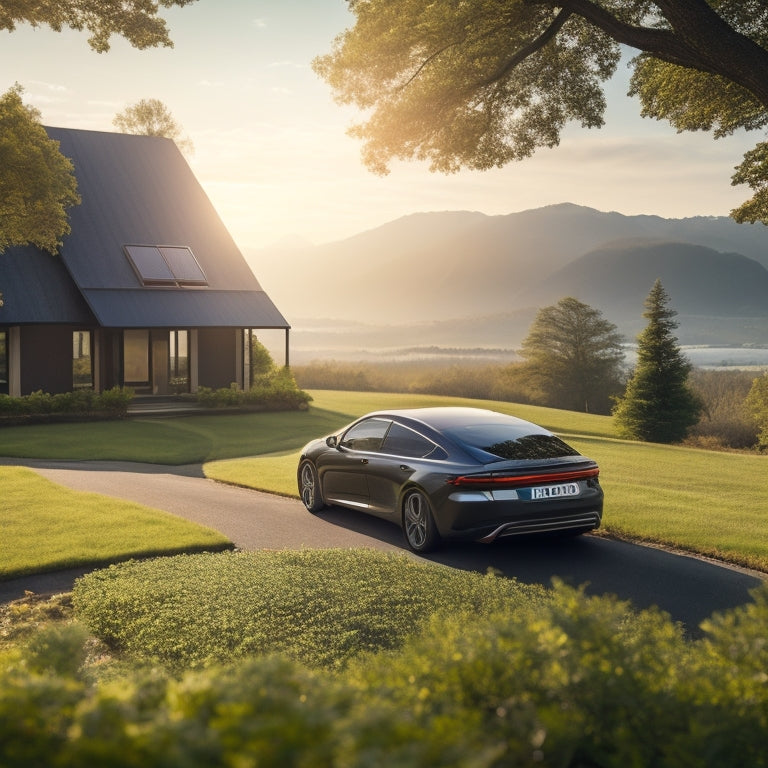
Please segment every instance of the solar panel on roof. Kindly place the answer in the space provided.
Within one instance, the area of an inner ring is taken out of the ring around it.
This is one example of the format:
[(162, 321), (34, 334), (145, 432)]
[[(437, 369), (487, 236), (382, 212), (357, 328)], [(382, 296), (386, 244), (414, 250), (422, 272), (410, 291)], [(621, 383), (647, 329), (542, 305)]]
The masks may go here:
[(136, 274), (145, 286), (158, 285), (208, 285), (207, 279), (190, 248), (185, 246), (124, 245), (125, 252)]
[(160, 246), (159, 250), (169, 266), (179, 283), (203, 285), (207, 284), (207, 279), (190, 248), (183, 246)]
[(158, 249), (154, 246), (125, 245), (125, 250), (134, 269), (139, 277), (145, 285), (170, 283), (175, 285), (176, 279), (168, 264)]

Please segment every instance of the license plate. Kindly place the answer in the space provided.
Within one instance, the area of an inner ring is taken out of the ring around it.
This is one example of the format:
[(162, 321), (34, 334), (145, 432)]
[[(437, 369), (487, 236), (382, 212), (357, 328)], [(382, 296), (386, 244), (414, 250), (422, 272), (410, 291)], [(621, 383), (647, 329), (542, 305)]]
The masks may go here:
[(576, 482), (556, 485), (535, 487), (528, 489), (520, 489), (521, 497), (525, 491), (526, 496), (531, 500), (559, 499), (560, 498), (575, 496), (580, 493), (579, 486)]

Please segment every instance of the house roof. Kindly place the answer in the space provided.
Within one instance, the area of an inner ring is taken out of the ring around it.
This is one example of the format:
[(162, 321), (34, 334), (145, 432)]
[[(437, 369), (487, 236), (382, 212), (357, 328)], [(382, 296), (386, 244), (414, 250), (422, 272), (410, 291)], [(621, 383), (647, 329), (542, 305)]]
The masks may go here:
[(32, 247), (9, 249), (0, 255), (0, 290), (3, 296), (3, 305), (0, 309), (0, 325), (49, 324), (66, 324), (91, 326), (96, 323), (94, 316), (66, 269), (60, 258)]
[[(99, 324), (106, 327), (188, 327), (221, 326), (264, 328), (286, 328), (290, 326), (260, 285), (175, 143), (166, 138), (46, 127), (49, 136), (60, 143), (61, 152), (73, 161), (82, 203), (69, 210), (71, 234), (65, 237), (59, 254), (72, 283)], [(177, 283), (150, 284), (130, 262), (125, 246), (167, 246), (190, 249), (204, 276), (202, 286)], [(37, 276), (49, 291), (68, 295), (68, 313), (74, 316), (77, 300), (60, 269), (52, 267)], [(51, 306), (41, 309), (35, 321), (52, 322), (64, 312)], [(0, 311), (0, 324), (22, 322), (16, 306), (15, 313)], [(0, 259), (10, 254), (19, 259), (36, 249), (10, 249)], [(29, 261), (26, 286), (36, 266)], [(4, 293), (9, 307), (10, 288), (2, 287)], [(5, 261), (0, 261), (5, 284)], [(19, 269), (26, 264), (18, 260)]]

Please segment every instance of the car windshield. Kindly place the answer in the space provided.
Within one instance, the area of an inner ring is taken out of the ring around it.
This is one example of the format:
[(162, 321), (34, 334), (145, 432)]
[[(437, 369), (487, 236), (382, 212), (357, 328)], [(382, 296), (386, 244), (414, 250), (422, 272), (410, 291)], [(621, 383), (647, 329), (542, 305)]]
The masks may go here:
[(524, 428), (517, 429), (513, 426), (502, 424), (470, 425), (446, 430), (446, 434), (459, 442), (473, 455), (483, 461), (487, 461), (489, 456), (499, 460), (546, 459), (580, 455), (579, 453), (556, 436), (548, 433), (532, 433)]

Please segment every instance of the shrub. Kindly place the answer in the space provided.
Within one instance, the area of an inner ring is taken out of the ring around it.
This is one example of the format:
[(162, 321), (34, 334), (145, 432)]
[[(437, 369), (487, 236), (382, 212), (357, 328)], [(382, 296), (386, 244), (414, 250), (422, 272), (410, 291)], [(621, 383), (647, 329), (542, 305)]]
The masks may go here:
[(691, 428), (687, 442), (698, 447), (721, 449), (726, 448), (744, 449), (753, 447), (757, 441), (757, 429), (754, 421), (748, 413), (745, 403), (755, 374), (748, 371), (729, 371), (694, 369), (690, 379), (692, 388), (705, 406), (699, 422)]
[(210, 408), (244, 408), (260, 410), (305, 410), (312, 399), (310, 395), (298, 388), (290, 368), (283, 367), (257, 377), (249, 390), (242, 391), (234, 382), (227, 388), (215, 389), (200, 387), (196, 394), (197, 402)]
[(84, 389), (65, 393), (50, 394), (39, 390), (25, 396), (15, 397), (0, 394), (0, 424), (4, 418), (8, 423), (15, 423), (20, 419), (24, 421), (51, 420), (62, 417), (82, 419), (91, 418), (103, 418), (116, 419), (125, 417), (130, 403), (133, 397), (133, 389), (116, 387), (98, 394), (91, 390)]
[[(768, 689), (765, 684), (768, 648), (764, 640), (768, 616), (768, 586), (756, 590), (754, 603), (705, 621), (703, 640), (688, 641), (666, 615), (654, 609), (635, 614), (626, 603), (611, 597), (587, 597), (582, 591), (556, 584), (550, 598), (530, 604), (517, 600), (488, 613), (456, 607), (433, 617), (398, 648), (365, 654), (338, 670), (311, 670), (286, 658), (267, 656), (182, 674), (176, 679), (157, 671), (137, 671), (102, 684), (89, 683), (64, 660), (63, 648), (76, 655), (83, 634), (74, 626), (29, 647), (21, 654), (0, 657), (0, 763), (6, 768), (39, 765), (85, 768), (93, 765), (221, 768), (237, 765), (367, 768), (376, 765), (494, 768), (505, 766), (583, 767), (721, 768), (768, 765)], [(338, 631), (347, 631), (328, 617)]]

